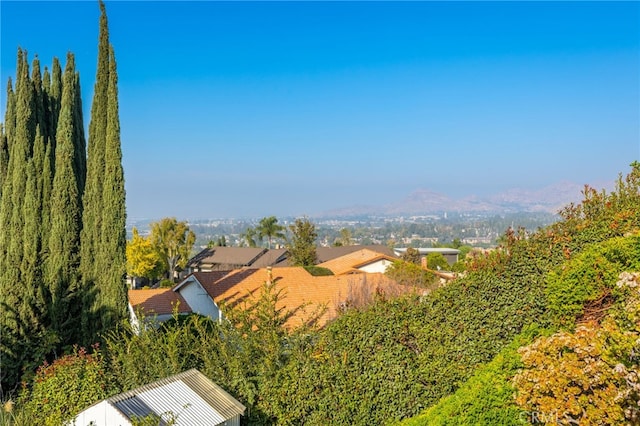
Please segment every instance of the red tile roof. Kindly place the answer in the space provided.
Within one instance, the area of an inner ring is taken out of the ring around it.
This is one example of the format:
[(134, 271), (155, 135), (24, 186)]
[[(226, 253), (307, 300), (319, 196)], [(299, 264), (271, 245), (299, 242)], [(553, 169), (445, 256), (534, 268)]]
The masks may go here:
[[(301, 267), (281, 267), (271, 269), (271, 280), (276, 282), (276, 289), (282, 291), (282, 297), (276, 306), (294, 312), (285, 325), (292, 327), (313, 323), (323, 326), (337, 315), (341, 307), (356, 304), (355, 299), (364, 297), (373, 298), (376, 293), (400, 294), (411, 290), (399, 285), (382, 274), (361, 274), (337, 276), (313, 276)], [(219, 278), (207, 275), (216, 273), (200, 272), (196, 277), (217, 304), (228, 307), (241, 306), (245, 302), (250, 303), (258, 297), (265, 283), (269, 278), (268, 268), (260, 269), (242, 269), (233, 271)], [(325, 310), (318, 318), (313, 318), (318, 309)]]
[(341, 256), (319, 264), (316, 266), (324, 267), (330, 270), (336, 275), (340, 275), (348, 273), (358, 272), (358, 268), (382, 259), (393, 261), (397, 260), (396, 258), (367, 249), (363, 249)]
[(135, 311), (140, 311), (145, 315), (160, 315), (173, 314), (174, 306), (178, 305), (178, 313), (191, 313), (191, 308), (181, 295), (170, 288), (162, 288), (158, 289), (148, 289), (128, 290), (129, 303)]
[(325, 247), (316, 247), (317, 263), (321, 263), (358, 251), (364, 249), (366, 249), (395, 258), (397, 258), (393, 250), (386, 246), (382, 245), (353, 245), (349, 246)]

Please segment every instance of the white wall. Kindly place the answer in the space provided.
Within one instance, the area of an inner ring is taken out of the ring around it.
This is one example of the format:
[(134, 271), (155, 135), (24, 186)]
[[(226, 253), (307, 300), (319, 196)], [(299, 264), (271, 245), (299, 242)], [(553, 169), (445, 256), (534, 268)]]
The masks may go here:
[(192, 280), (179, 288), (178, 292), (186, 301), (191, 308), (193, 312), (208, 316), (212, 319), (215, 320), (219, 319), (220, 311), (206, 291), (196, 280)]
[(358, 268), (360, 270), (369, 273), (382, 273), (386, 272), (386, 269), (390, 266), (392, 262), (386, 259), (381, 259), (371, 263)]
[(77, 415), (75, 419), (70, 425), (77, 426), (86, 426), (90, 425), (101, 426), (129, 426), (133, 424), (116, 409), (109, 404), (105, 400), (86, 409)]

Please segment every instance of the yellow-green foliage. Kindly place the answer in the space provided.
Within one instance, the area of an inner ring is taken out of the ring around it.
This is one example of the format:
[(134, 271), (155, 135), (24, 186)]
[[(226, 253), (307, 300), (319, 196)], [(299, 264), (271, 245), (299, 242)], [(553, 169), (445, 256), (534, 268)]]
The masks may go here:
[(607, 298), (612, 300), (615, 295), (615, 283), (617, 275), (624, 270), (631, 270), (640, 269), (640, 236), (634, 236), (612, 238), (604, 242), (590, 245), (579, 254), (547, 275), (546, 291), (548, 309), (554, 321), (561, 325), (572, 325), (577, 317), (583, 313), (586, 304), (600, 303), (594, 309), (600, 308), (608, 303)]
[(525, 410), (547, 420), (552, 419), (561, 424), (595, 425), (600, 424), (638, 424), (640, 420), (639, 398), (640, 394), (640, 384), (638, 380), (638, 350), (640, 346), (640, 296), (638, 289), (640, 274), (622, 273), (616, 285), (626, 296), (623, 302), (612, 307), (610, 315), (601, 322), (591, 321), (579, 325), (574, 332), (561, 331), (549, 337), (540, 338), (519, 350), (525, 368), (512, 379), (517, 391), (516, 403)]
[(605, 335), (595, 323), (578, 326), (575, 333), (561, 331), (549, 337), (540, 339), (520, 350), (525, 369), (512, 380), (518, 391), (516, 403), (529, 412), (538, 413), (546, 418), (553, 417), (563, 424), (615, 424), (623, 422), (624, 416), (621, 407), (615, 402), (618, 391), (618, 377), (614, 370), (603, 358), (606, 349), (604, 343)]

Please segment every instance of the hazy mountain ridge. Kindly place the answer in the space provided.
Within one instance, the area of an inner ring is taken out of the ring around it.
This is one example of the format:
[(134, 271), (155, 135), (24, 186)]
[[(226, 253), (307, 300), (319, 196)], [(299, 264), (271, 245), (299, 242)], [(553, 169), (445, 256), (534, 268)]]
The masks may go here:
[[(580, 202), (584, 185), (568, 181), (562, 181), (537, 189), (513, 188), (486, 196), (471, 195), (459, 198), (453, 198), (443, 193), (424, 188), (417, 189), (399, 201), (385, 205), (375, 206), (353, 206), (324, 212), (318, 216), (388, 215), (417, 214), (430, 214), (444, 212), (512, 213), (517, 212), (542, 212), (555, 214), (563, 207), (573, 202)], [(604, 187), (608, 189), (613, 185), (608, 184), (603, 186), (593, 186), (597, 188)]]

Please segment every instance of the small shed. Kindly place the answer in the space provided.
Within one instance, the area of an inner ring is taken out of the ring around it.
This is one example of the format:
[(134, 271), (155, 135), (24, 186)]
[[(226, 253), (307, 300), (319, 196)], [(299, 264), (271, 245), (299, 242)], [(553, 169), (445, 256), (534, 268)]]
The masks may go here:
[(136, 419), (155, 418), (160, 425), (170, 424), (178, 426), (183, 425), (216, 425), (239, 426), (241, 417), (245, 411), (245, 406), (197, 370), (192, 369), (185, 372), (145, 385), (141, 387), (106, 399), (86, 409), (77, 415), (71, 424), (79, 426), (91, 425), (98, 426), (131, 426)]

